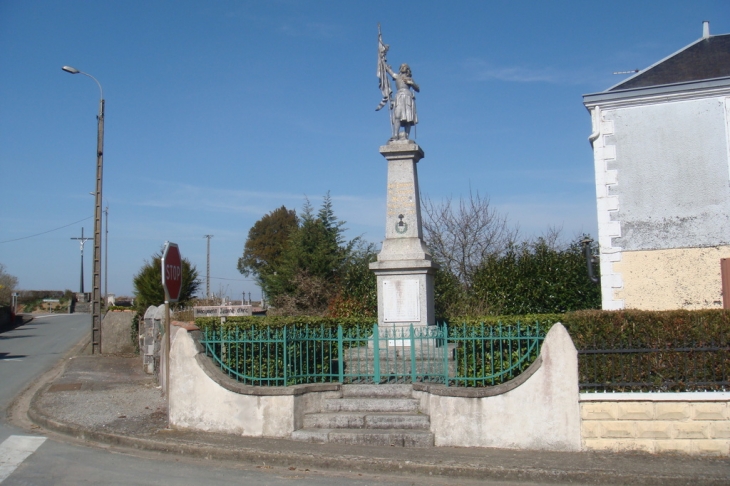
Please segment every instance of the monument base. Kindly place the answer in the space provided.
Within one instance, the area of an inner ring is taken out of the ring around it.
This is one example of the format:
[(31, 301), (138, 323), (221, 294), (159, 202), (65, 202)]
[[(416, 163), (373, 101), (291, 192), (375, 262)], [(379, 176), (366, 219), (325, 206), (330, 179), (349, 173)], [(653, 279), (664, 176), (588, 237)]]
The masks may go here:
[(387, 260), (370, 263), (370, 269), (375, 273), (377, 281), (378, 321), (379, 326), (398, 327), (435, 325), (434, 286), (434, 274), (439, 265), (429, 260)]

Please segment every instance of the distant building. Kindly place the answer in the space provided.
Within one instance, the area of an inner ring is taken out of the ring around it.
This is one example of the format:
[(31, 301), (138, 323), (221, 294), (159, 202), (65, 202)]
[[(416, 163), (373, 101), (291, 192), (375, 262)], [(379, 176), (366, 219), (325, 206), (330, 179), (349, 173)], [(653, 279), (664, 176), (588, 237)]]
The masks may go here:
[(583, 96), (583, 102), (592, 115), (593, 130), (590, 139), (593, 146), (597, 197), (602, 299), (603, 309), (634, 308), (652, 310), (722, 308), (721, 272), (720, 259), (730, 257), (730, 35), (709, 35), (709, 23), (704, 22), (702, 38), (605, 91)]

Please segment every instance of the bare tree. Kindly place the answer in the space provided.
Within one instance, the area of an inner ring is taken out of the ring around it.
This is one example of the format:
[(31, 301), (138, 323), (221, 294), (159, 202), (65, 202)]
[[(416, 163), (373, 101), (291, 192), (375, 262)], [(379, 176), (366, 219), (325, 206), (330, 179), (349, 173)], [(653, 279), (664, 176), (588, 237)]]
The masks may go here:
[(491, 254), (501, 253), (511, 244), (515, 242), (518, 236), (518, 229), (508, 226), (506, 215), (502, 215), (491, 205), (488, 197), (480, 195), (478, 191), (474, 193), (470, 190), (468, 198), (459, 197), (458, 204), (449, 197), (436, 204), (427, 196), (422, 199), (424, 239), (427, 245), (436, 260), (454, 274), (463, 285), (469, 286), (472, 275), (484, 258)]
[(6, 273), (4, 265), (0, 263), (0, 304), (9, 304), (11, 301), (11, 295), (18, 283), (18, 279), (14, 276)]

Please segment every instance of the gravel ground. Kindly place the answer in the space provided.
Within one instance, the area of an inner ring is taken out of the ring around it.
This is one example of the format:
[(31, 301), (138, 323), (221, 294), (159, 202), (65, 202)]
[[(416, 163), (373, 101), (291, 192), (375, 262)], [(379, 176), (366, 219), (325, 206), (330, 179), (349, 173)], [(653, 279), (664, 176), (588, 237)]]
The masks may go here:
[(91, 356), (79, 356), (71, 359), (63, 375), (38, 397), (37, 406), (61, 422), (95, 429), (99, 428), (114, 432), (137, 435), (149, 435), (167, 426), (166, 402), (162, 394), (161, 388), (155, 383), (153, 377), (142, 372), (140, 361), (139, 366), (127, 357)]

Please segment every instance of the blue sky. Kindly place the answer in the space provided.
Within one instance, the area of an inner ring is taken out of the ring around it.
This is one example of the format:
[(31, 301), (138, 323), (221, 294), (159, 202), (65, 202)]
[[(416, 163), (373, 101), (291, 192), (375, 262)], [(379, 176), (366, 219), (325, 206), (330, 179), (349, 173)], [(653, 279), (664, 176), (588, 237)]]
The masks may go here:
[[(386, 113), (373, 111), (380, 99), (376, 75), (377, 25), (380, 21), (392, 66), (408, 62), (422, 91), (417, 98), (419, 121), (416, 139), (427, 155), (418, 165), (422, 193), (435, 200), (479, 190), (527, 236), (541, 233), (551, 226), (562, 227), (565, 237), (597, 231), (589, 116), (580, 95), (604, 90), (625, 78), (612, 72), (644, 68), (701, 37), (703, 20), (709, 20), (712, 34), (730, 33), (730, 4), (726, 1), (452, 1), (161, 1), (0, 0), (0, 172), (4, 202), (0, 214), (0, 261), (24, 289), (79, 289), (79, 246), (71, 237), (92, 234), (98, 88), (90, 78), (61, 71), (65, 64), (94, 75), (102, 85), (106, 102), (104, 199), (109, 208), (109, 293), (130, 295), (133, 276), (166, 239), (178, 243), (181, 251), (206, 276), (206, 234), (211, 234), (211, 290), (239, 298), (242, 290), (259, 299), (259, 289), (235, 270), (248, 232), (255, 221), (281, 205), (300, 210), (305, 196), (317, 207), (329, 190), (337, 216), (347, 221), (348, 234), (379, 243), (384, 235), (386, 165), (377, 148), (388, 140), (390, 128)], [(92, 243), (86, 244), (86, 290), (90, 292)]]

